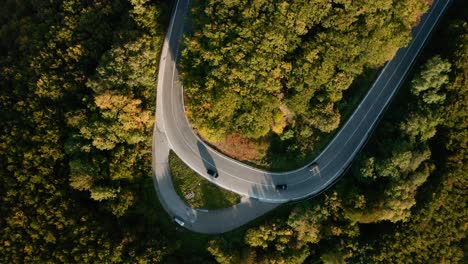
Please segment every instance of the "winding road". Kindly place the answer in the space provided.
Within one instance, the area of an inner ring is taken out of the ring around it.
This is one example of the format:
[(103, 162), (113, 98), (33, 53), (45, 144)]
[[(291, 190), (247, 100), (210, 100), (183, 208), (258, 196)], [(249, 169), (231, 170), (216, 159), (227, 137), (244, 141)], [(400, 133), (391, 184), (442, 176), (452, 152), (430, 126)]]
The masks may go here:
[[(221, 233), (234, 229), (273, 209), (282, 203), (317, 195), (332, 185), (347, 168), (365, 143), (395, 94), (435, 26), (448, 7), (450, 0), (435, 0), (428, 12), (422, 16), (420, 23), (412, 32), (413, 40), (407, 47), (398, 50), (392, 60), (387, 63), (361, 103), (324, 150), (308, 165), (293, 171), (278, 173), (261, 170), (242, 163), (228, 157), (207, 146), (193, 131), (185, 115), (183, 100), (183, 88), (180, 83), (176, 63), (179, 52), (179, 44), (183, 31), (184, 18), (187, 12), (189, 0), (178, 0), (164, 43), (161, 58), (158, 78), (156, 120), (153, 137), (153, 167), (154, 183), (161, 203), (169, 214), (183, 220), (187, 229), (203, 233)], [(168, 162), (169, 149), (173, 150), (187, 165), (203, 177), (221, 187), (244, 196), (239, 204), (230, 208), (212, 211), (193, 209), (186, 205), (176, 193), (173, 187)], [(216, 179), (207, 174), (207, 168), (216, 169), (220, 176)], [(320, 165), (320, 172), (310, 171), (310, 165), (314, 162)], [(278, 184), (287, 184), (287, 190), (279, 191), (274, 187)]]

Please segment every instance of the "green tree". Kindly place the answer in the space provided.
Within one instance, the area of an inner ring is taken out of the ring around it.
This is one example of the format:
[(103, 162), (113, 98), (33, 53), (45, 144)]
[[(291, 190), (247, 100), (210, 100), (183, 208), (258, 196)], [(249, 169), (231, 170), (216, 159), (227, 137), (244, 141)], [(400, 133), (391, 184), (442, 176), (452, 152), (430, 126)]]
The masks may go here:
[(450, 71), (451, 64), (439, 56), (435, 56), (428, 61), (424, 66), (420, 73), (413, 79), (412, 84), (412, 93), (417, 96), (421, 96), (424, 103), (429, 104), (439, 103), (443, 103), (446, 97), (445, 94), (440, 94), (439, 92), (440, 88), (448, 83), (448, 74)]

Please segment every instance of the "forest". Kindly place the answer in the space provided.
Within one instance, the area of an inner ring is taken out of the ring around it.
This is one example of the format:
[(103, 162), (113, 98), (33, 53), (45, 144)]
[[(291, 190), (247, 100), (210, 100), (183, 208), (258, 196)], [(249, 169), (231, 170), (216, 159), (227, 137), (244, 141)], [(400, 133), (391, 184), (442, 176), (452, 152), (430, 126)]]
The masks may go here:
[[(321, 195), (312, 199), (285, 205), (243, 227), (222, 235), (201, 235), (177, 227), (158, 203), (151, 176), (151, 143), (159, 53), (173, 6), (171, 1), (144, 0), (56, 1), (5, 0), (0, 11), (0, 220), (0, 262), (7, 263), (277, 263), (467, 263), (467, 220), (468, 78), (468, 5), (461, 0), (454, 2), (371, 138), (352, 166), (337, 184)], [(203, 122), (204, 118), (238, 121), (239, 126), (229, 128), (221, 123), (213, 125), (226, 133), (236, 132), (254, 138), (261, 132), (314, 138), (321, 125), (333, 125), (340, 118), (336, 109), (341, 94), (366, 67), (377, 67), (390, 58), (393, 51), (409, 41), (409, 29), (427, 8), (426, 1), (319, 1), (218, 1), (192, 2), (193, 13), (204, 12), (191, 31), (193, 46), (187, 45), (181, 65), (188, 68), (196, 52), (205, 53), (207, 62), (184, 72), (184, 78), (194, 85), (190, 97), (192, 120)], [(243, 132), (252, 118), (267, 118), (266, 126)], [(284, 108), (294, 113), (294, 120), (272, 127), (270, 118), (285, 119)], [(285, 39), (257, 43), (264, 34), (285, 35)], [(257, 50), (244, 50), (241, 41), (251, 40)], [(247, 117), (255, 110), (247, 107), (250, 99), (262, 114)], [(237, 109), (237, 93), (249, 96)], [(221, 86), (218, 73), (233, 77)], [(219, 118), (221, 106), (234, 110)], [(207, 102), (205, 111), (196, 111), (199, 102)], [(237, 64), (234, 56), (250, 57)], [(203, 77), (211, 88), (199, 86)], [(247, 31), (231, 34), (233, 27)], [(230, 23), (212, 24), (222, 18)], [(275, 70), (267, 65), (283, 65)]]
[[(410, 29), (418, 23), (419, 16), (427, 10), (427, 1), (414, 0), (344, 1), (321, 0), (313, 1), (296, 0), (290, 1), (197, 1), (192, 10), (192, 23), (188, 26), (191, 34), (185, 40), (186, 49), (182, 53), (181, 74), (186, 96), (186, 110), (193, 126), (204, 139), (213, 143), (228, 141), (235, 135), (258, 143), (260, 151), (252, 162), (276, 169), (279, 156), (310, 158), (307, 154), (317, 150), (322, 140), (336, 130), (342, 122), (340, 109), (344, 107), (343, 95), (357, 77), (367, 69), (376, 69), (392, 58), (398, 48), (405, 46), (410, 42)], [(274, 157), (265, 157), (270, 152)], [(235, 140), (232, 145), (240, 143)], [(286, 169), (293, 169), (286, 165)]]
[(155, 196), (154, 192), (141, 192), (147, 185), (152, 187), (151, 170), (151, 137), (155, 106), (155, 79), (161, 42), (171, 10), (170, 2), (137, 0), (133, 1), (19, 1), (9, 0), (3, 2), (0, 14), (0, 86), (1, 123), (0, 142), (1, 163), (0, 192), (0, 263), (91, 262), (156, 262), (171, 250), (172, 246), (151, 222)]

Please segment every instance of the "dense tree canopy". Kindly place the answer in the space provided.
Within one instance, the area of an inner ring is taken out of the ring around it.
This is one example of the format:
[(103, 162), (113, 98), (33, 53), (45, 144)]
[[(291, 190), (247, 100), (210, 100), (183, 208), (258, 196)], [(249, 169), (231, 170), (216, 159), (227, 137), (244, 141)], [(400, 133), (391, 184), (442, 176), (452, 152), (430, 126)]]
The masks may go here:
[[(455, 3), (450, 17), (461, 17), (460, 20), (444, 21), (411, 80), (403, 87), (374, 135), (346, 176), (333, 188), (316, 199), (290, 204), (245, 227), (221, 236), (205, 236), (177, 228), (158, 205), (151, 176), (150, 157), (151, 128), (153, 124), (155, 84), (162, 29), (167, 24), (169, 8), (167, 3), (149, 0), (66, 1), (5, 0), (0, 10), (0, 263), (416, 263), (466, 262), (468, 133), (468, 25), (462, 0)], [(409, 29), (425, 6), (425, 1), (211, 1), (197, 4), (195, 12), (201, 20), (195, 20), (183, 67), (193, 66), (195, 73), (186, 71), (185, 80), (193, 86), (186, 89), (193, 105), (189, 113), (194, 119), (202, 121), (199, 128), (209, 132), (216, 127), (203, 128), (205, 120), (221, 119), (213, 124), (226, 133), (236, 130), (255, 137), (271, 130), (289, 141), (292, 137), (309, 137), (318, 131), (331, 131), (339, 120), (334, 104), (340, 99), (341, 93), (364, 67), (374, 67), (388, 59), (397, 47), (407, 43)], [(263, 121), (245, 131), (245, 123)], [(223, 119), (238, 125), (224, 127)]]
[(243, 0), (227, 1), (197, 1), (193, 9), (192, 34), (185, 40), (186, 48), (182, 53), (181, 66), (185, 91), (188, 99), (187, 112), (198, 132), (212, 141), (232, 132), (238, 132), (250, 138), (258, 138), (266, 135), (271, 131), (279, 134), (291, 131), (304, 148), (309, 148), (317, 134), (333, 132), (340, 124), (340, 115), (336, 105), (342, 98), (342, 93), (366, 67), (378, 67), (391, 58), (399, 47), (405, 46), (410, 40), (410, 30), (427, 7), (423, 1), (416, 0), (347, 1), (318, 0), (314, 1), (247, 1)]
[[(411, 214), (410, 210), (416, 203), (415, 197), (417, 188), (423, 184), (436, 167), (430, 161), (431, 153), (428, 140), (435, 136), (437, 127), (444, 123), (443, 117), (445, 93), (439, 91), (448, 83), (448, 75), (451, 65), (437, 56), (427, 62), (417, 76), (412, 80), (411, 93), (419, 98), (414, 100), (415, 107), (409, 111), (407, 117), (400, 121), (400, 126), (389, 125), (384, 128), (386, 133), (393, 137), (382, 142), (375, 142), (379, 151), (373, 155), (360, 158), (361, 166), (355, 170), (358, 179), (368, 185), (375, 184), (381, 178), (386, 178), (385, 183), (378, 184), (374, 191), (362, 189), (360, 193), (353, 193), (355, 199), (347, 200), (353, 203), (358, 199), (359, 203), (346, 209), (346, 216), (355, 221), (363, 223), (369, 223), (384, 220), (395, 222), (408, 219)], [(436, 95), (438, 100), (428, 100), (427, 98)], [(428, 85), (427, 79), (431, 80)]]
[[(158, 262), (177, 245), (166, 240), (157, 229), (143, 231), (134, 228), (131, 222), (138, 209), (148, 207), (140, 189), (148, 182), (152, 189), (150, 166), (150, 138), (153, 119), (156, 65), (161, 38), (160, 14), (164, 4), (147, 1), (3, 1), (0, 13), (0, 146), (0, 263), (99, 262)], [(138, 216), (140, 228), (149, 226), (150, 216)], [(118, 216), (127, 216), (119, 222), (109, 211)], [(90, 192), (81, 193), (75, 190)]]

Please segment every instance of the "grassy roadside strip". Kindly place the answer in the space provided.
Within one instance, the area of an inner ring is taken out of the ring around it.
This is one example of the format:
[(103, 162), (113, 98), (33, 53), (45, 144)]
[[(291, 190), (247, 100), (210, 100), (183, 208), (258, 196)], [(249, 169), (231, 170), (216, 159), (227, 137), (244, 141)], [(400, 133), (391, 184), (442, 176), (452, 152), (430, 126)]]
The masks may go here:
[[(188, 167), (175, 153), (171, 151), (169, 157), (169, 163), (175, 189), (181, 198), (189, 205), (194, 208), (200, 208), (213, 210), (214, 209), (220, 209), (232, 206), (240, 202), (240, 196), (236, 194), (223, 189), (211, 183), (207, 180), (200, 176)], [(187, 194), (191, 193), (194, 198), (186, 198)]]

